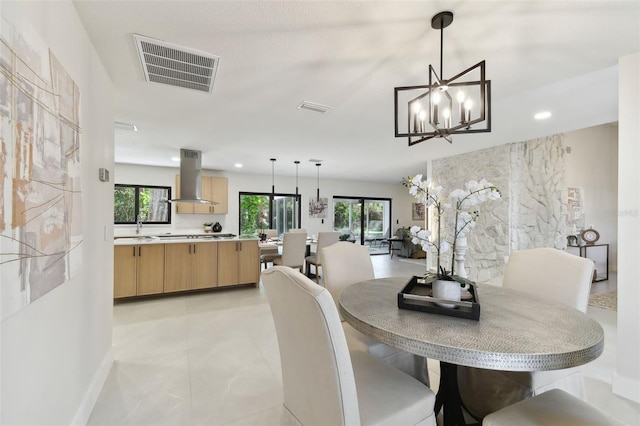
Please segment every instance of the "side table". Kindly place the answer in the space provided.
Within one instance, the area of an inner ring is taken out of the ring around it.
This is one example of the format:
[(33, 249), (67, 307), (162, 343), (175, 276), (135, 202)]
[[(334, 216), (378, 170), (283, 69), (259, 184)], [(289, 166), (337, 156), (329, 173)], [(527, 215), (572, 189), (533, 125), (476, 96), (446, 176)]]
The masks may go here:
[[(388, 242), (389, 246), (389, 252), (392, 258), (395, 251), (401, 251), (402, 249), (403, 240), (401, 238), (397, 237), (392, 237), (385, 240)], [(399, 243), (399, 246), (395, 246), (394, 243)]]
[(567, 246), (566, 251), (569, 253), (592, 260), (595, 264), (595, 272), (593, 282), (598, 282), (608, 280), (609, 252), (609, 244), (585, 244), (576, 246), (571, 245)]

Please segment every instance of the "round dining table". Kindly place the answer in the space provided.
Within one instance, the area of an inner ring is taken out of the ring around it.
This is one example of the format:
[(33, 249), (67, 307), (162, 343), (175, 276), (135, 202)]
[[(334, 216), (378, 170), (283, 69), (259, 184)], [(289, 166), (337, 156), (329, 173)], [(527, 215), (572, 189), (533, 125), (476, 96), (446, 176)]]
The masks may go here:
[(412, 277), (394, 277), (365, 281), (348, 286), (341, 294), (339, 306), (342, 317), (357, 330), (376, 340), (411, 353), (440, 361), (441, 377), (436, 403), (436, 414), (444, 405), (444, 420), (447, 425), (464, 424), (457, 381), (457, 365), (488, 369), (511, 371), (529, 371), (556, 370), (578, 366), (594, 360), (602, 353), (604, 346), (604, 332), (599, 323), (572, 307), (524, 292), (488, 285), (475, 285), (480, 307), (480, 319), (476, 320), (398, 308), (398, 294)]

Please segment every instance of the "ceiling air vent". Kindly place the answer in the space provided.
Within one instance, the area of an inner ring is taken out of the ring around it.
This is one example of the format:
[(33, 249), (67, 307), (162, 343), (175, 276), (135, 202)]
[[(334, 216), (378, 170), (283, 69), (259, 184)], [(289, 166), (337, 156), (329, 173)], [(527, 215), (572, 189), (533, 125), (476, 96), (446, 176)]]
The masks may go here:
[(312, 111), (314, 112), (325, 113), (333, 108), (332, 107), (320, 104), (307, 101), (303, 101), (302, 103), (298, 105), (298, 109), (302, 109)]
[(220, 57), (215, 55), (175, 45), (140, 35), (134, 34), (134, 38), (146, 81), (191, 89), (211, 93)]

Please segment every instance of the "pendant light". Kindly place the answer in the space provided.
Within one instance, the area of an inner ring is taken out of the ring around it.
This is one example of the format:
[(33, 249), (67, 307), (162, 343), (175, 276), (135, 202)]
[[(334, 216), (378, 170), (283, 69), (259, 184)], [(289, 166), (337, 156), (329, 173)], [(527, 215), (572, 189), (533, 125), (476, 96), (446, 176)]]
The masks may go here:
[(272, 196), (275, 195), (274, 175), (274, 167), (276, 160), (275, 158), (271, 158), (270, 160), (272, 163)]
[(314, 164), (317, 166), (317, 202), (321, 201), (320, 200), (320, 196), (319, 181), (319, 172), (321, 164), (322, 163), (318, 163)]
[(294, 220), (294, 226), (298, 228), (300, 228), (300, 220), (298, 212), (299, 208), (299, 198), (298, 175), (298, 168), (300, 163), (297, 159), (294, 163), (296, 167), (296, 188), (294, 204), (294, 210), (293, 214)]
[(433, 66), (429, 65), (429, 85), (398, 87), (394, 89), (395, 137), (407, 137), (409, 146), (434, 138), (443, 138), (451, 143), (453, 134), (491, 132), (491, 81), (486, 79), (484, 60), (448, 79), (443, 78), (443, 47), (444, 29), (453, 22), (453, 12), (443, 11), (432, 17), (431, 28), (440, 31), (440, 74), (436, 73)]
[(301, 162), (296, 160), (294, 163), (296, 166), (296, 193), (295, 191), (296, 197), (299, 193), (298, 186), (298, 167), (300, 163)]

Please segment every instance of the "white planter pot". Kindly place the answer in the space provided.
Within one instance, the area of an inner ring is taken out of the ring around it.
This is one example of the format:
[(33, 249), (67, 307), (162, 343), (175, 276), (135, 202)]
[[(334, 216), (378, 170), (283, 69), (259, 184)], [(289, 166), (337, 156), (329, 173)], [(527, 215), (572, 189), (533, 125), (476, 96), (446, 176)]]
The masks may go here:
[[(436, 280), (432, 284), (432, 291), (433, 297), (440, 299), (444, 299), (454, 301), (461, 301), (461, 294), (462, 290), (467, 290), (469, 287), (466, 283), (463, 287), (458, 281)], [(440, 303), (436, 302), (437, 306), (438, 305), (443, 307), (452, 308), (456, 306), (454, 304), (444, 303)]]

